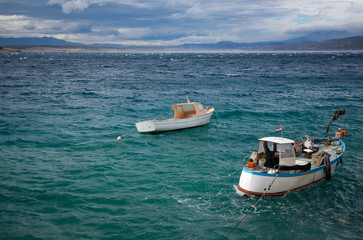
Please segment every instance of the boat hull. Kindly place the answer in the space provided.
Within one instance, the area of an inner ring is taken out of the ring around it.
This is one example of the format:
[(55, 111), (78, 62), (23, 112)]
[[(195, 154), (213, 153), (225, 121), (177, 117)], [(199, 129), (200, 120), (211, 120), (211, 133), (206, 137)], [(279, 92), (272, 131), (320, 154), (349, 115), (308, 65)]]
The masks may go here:
[(158, 120), (153, 120), (136, 123), (137, 130), (140, 132), (148, 133), (155, 132), (160, 132), (177, 130), (196, 127), (205, 125), (210, 123), (210, 120), (212, 115), (214, 111), (210, 111), (212, 112), (196, 117), (194, 117), (182, 119), (178, 119)]
[[(325, 165), (321, 165), (323, 166), (312, 168), (311, 170), (303, 172), (280, 174), (275, 174), (251, 171), (245, 166), (242, 171), (239, 182), (238, 187), (237, 185), (238, 190), (246, 194), (253, 195), (260, 195), (273, 196), (284, 195), (290, 192), (298, 191), (306, 188), (314, 184), (322, 181), (326, 179), (326, 174), (324, 170)], [(339, 160), (342, 156), (343, 152), (334, 159), (330, 159), (331, 165), (331, 174), (333, 174), (335, 170)], [(344, 153), (345, 147), (343, 142), (341, 142)]]

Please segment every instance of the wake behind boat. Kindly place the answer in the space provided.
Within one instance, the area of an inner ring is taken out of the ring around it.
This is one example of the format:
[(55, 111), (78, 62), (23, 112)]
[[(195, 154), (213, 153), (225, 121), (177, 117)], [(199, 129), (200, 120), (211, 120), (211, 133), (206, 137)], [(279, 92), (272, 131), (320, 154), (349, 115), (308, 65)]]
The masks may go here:
[(174, 118), (163, 120), (152, 120), (135, 123), (138, 131), (147, 133), (156, 132), (170, 131), (201, 126), (205, 125), (210, 123), (210, 119), (215, 110), (213, 107), (208, 107), (204, 108), (201, 102), (194, 102), (190, 103), (188, 97), (187, 98), (188, 103), (183, 103), (177, 104), (172, 106), (174, 111)]
[[(323, 138), (302, 140), (298, 142), (282, 137), (266, 137), (259, 139), (257, 152), (253, 152), (247, 163), (243, 168), (237, 189), (245, 194), (270, 196), (283, 195), (287, 193), (304, 189), (314, 184), (325, 180), (329, 180), (339, 162), (342, 161), (342, 156), (345, 150), (345, 145), (341, 138), (347, 135), (346, 131), (340, 130), (336, 132), (335, 137), (327, 137)], [(329, 124), (327, 130), (327, 135), (329, 130), (329, 125), (340, 116), (345, 114), (345, 109), (343, 110), (337, 110)], [(282, 131), (281, 127), (276, 130)]]

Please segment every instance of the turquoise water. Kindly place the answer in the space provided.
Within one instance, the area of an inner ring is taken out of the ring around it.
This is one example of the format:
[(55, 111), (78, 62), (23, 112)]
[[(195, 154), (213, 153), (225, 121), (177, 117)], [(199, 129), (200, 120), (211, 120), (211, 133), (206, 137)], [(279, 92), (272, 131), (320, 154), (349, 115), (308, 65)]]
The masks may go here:
[[(0, 227), (1, 239), (221, 239), (248, 213), (258, 197), (243, 198), (236, 191), (243, 158), (256, 149), (258, 137), (275, 136), (274, 129), (282, 124), (284, 137), (295, 139), (301, 136), (321, 137), (325, 135), (326, 127), (335, 110), (341, 108), (347, 108), (347, 117), (330, 125), (331, 134), (339, 127), (348, 131), (349, 137), (344, 139), (347, 148), (343, 160), (343, 167), (339, 166), (331, 180), (317, 184), (307, 189), (280, 197), (263, 198), (228, 239), (360, 239), (363, 233), (362, 220), (362, 184), (363, 88), (363, 53), (204, 53), (153, 54), (111, 53), (22, 53), (0, 53)], [(185, 97), (216, 108), (218, 124), (214, 117), (211, 124), (202, 127), (158, 134), (139, 134), (135, 127), (135, 121), (169, 118), (173, 116), (171, 105), (186, 101)], [(115, 140), (121, 135), (122, 141)]]

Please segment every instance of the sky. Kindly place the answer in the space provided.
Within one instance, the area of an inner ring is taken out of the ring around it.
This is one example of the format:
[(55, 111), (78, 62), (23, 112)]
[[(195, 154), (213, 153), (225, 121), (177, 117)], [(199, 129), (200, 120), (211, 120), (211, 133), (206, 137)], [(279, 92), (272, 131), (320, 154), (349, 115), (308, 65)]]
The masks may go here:
[(229, 41), (243, 43), (263, 41), (279, 41), (301, 36), (318, 31), (347, 31), (353, 34), (363, 33), (363, 0), (322, 0), (318, 1), (302, 0), (141, 0), (0, 0), (0, 37), (52, 37), (72, 42), (87, 44), (96, 43), (147, 46), (174, 46), (186, 43), (216, 43), (222, 41)]

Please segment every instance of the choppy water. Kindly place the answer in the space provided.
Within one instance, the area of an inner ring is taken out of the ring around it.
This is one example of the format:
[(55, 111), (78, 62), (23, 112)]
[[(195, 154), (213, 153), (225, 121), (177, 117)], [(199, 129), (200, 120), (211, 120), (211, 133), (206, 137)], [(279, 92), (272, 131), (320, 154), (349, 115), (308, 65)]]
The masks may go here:
[[(236, 193), (243, 158), (256, 148), (258, 138), (275, 134), (273, 130), (282, 123), (284, 136), (293, 139), (306, 134), (313, 136), (324, 136), (327, 124), (336, 109), (347, 108), (347, 118), (332, 124), (331, 133), (340, 127), (348, 131), (343, 167), (338, 167), (331, 181), (323, 182), (301, 191), (280, 197), (264, 198), (228, 239), (360, 239), (363, 233), (362, 220), (362, 193), (363, 79), (363, 53), (250, 53), (240, 54), (222, 53), (208, 54), (180, 53), (176, 54), (86, 53), (0, 53), (0, 239), (101, 239), (105, 238), (126, 239), (222, 239), (250, 209), (257, 197), (245, 199)], [(138, 133), (133, 123), (141, 120), (169, 118), (173, 116), (171, 105), (185, 101), (185, 97), (216, 108), (218, 122), (213, 118), (211, 124), (203, 127), (151, 135)], [(123, 140), (115, 141), (120, 134)]]

